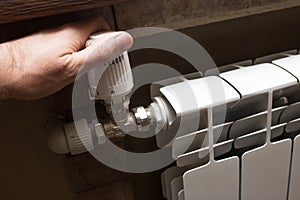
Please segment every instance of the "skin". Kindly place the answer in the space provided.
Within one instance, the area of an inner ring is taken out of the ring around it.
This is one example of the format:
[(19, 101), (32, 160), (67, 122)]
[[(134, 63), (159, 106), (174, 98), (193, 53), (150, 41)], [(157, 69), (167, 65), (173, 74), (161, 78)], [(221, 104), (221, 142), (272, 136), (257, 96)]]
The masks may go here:
[(100, 16), (96, 16), (91, 18), (76, 22), (67, 24), (54, 29), (45, 30), (16, 40), (1, 44), (0, 45), (0, 99), (12, 99), (33, 100), (42, 98), (50, 95), (60, 90), (74, 81), (78, 73), (82, 74), (87, 70), (95, 66), (100, 67), (130, 48), (133, 42), (132, 38), (127, 32), (116, 32), (108, 34), (98, 38), (89, 46), (85, 48), (85, 44), (90, 35), (96, 32), (100, 32), (109, 31), (109, 27), (104, 19)]

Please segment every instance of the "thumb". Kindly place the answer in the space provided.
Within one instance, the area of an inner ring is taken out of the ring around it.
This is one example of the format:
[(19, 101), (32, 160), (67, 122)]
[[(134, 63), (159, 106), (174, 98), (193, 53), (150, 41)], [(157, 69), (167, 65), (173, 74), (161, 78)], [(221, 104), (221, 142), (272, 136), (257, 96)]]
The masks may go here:
[(95, 67), (100, 67), (104, 70), (107, 63), (112, 61), (130, 48), (133, 44), (133, 40), (130, 34), (126, 32), (112, 32), (110, 33), (106, 33), (101, 36), (101, 35), (91, 42), (89, 46), (81, 51), (77, 52), (74, 58), (79, 60), (82, 64), (78, 70), (80, 71), (80, 75), (91, 69)]

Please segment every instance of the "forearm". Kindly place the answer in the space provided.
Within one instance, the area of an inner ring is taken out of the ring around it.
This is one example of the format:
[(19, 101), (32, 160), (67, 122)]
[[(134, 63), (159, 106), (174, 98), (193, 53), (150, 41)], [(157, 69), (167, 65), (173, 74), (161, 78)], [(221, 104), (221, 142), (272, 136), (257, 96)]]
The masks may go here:
[(0, 100), (11, 98), (12, 98), (13, 89), (14, 81), (14, 70), (15, 72), (14, 65), (14, 59), (12, 55), (11, 54), (11, 43), (2, 43), (4, 44), (0, 44)]

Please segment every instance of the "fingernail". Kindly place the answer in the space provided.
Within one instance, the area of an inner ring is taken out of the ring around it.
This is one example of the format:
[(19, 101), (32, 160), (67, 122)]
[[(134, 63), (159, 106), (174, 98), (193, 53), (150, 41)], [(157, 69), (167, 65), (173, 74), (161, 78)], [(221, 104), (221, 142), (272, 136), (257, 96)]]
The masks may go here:
[(116, 40), (121, 50), (124, 51), (129, 50), (127, 49), (131, 48), (133, 41), (132, 42), (132, 37), (127, 33), (125, 32), (123, 33), (118, 36), (117, 36)]

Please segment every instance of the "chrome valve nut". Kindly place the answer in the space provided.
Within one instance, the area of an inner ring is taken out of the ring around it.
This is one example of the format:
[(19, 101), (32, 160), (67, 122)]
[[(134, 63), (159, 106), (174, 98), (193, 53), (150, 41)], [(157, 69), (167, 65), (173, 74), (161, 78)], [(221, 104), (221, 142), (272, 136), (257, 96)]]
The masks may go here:
[(134, 109), (134, 115), (136, 119), (136, 123), (138, 126), (142, 126), (142, 127), (146, 126), (150, 124), (151, 120), (146, 109), (145, 108), (141, 106), (142, 107), (138, 107)]

